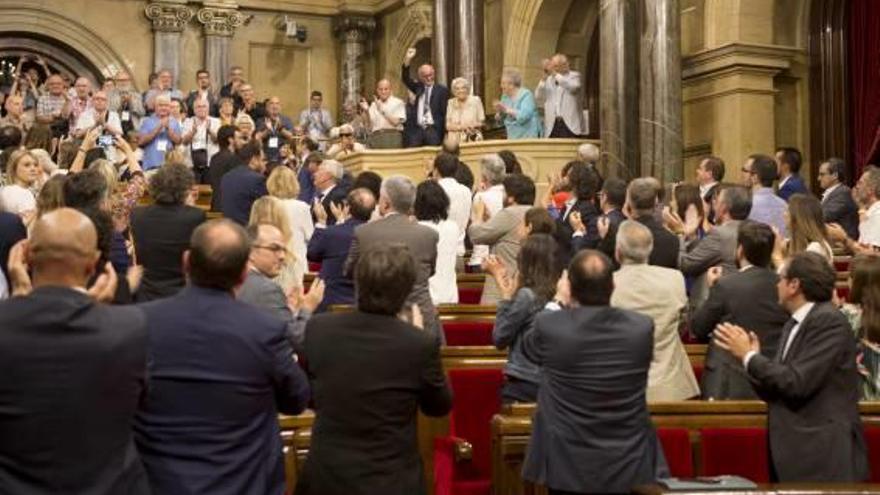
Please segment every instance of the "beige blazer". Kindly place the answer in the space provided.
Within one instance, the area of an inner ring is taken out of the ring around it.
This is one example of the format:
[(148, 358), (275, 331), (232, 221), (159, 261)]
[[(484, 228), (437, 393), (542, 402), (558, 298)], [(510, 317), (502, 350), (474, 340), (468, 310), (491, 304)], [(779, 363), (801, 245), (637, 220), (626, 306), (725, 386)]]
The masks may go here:
[(624, 264), (614, 275), (615, 288), (611, 301), (612, 306), (638, 312), (653, 319), (654, 323), (654, 351), (648, 378), (647, 400), (651, 402), (684, 400), (699, 395), (699, 387), (678, 332), (679, 325), (688, 302), (683, 275), (678, 270), (644, 264)]
[[(490, 254), (496, 255), (503, 263), (509, 276), (515, 277), (517, 268), (517, 257), (521, 247), (517, 228), (522, 221), (526, 212), (532, 207), (529, 205), (513, 205), (504, 208), (486, 222), (478, 224), (472, 224), (468, 229), (468, 234), (474, 244), (485, 244), (490, 246)], [(501, 294), (496, 282), (492, 276), (487, 276), (480, 302), (481, 305), (496, 305), (501, 298)]]

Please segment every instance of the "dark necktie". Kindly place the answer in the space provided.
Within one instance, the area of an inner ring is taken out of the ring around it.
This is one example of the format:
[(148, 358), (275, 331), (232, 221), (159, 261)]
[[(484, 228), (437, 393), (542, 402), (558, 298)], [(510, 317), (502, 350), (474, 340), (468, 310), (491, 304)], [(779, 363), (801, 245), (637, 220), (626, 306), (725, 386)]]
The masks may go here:
[(784, 351), (792, 330), (797, 324), (797, 320), (792, 317), (785, 324), (782, 331), (778, 345), (775, 360), (779, 362), (783, 362)]

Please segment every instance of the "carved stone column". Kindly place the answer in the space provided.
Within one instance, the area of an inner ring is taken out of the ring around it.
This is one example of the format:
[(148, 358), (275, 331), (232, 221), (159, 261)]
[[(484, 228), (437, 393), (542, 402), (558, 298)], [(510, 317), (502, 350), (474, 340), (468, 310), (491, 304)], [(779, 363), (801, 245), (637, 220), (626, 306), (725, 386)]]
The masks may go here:
[(666, 182), (681, 180), (683, 172), (682, 151), (682, 91), (680, 11), (678, 0), (642, 0), (640, 54), (640, 125), (641, 175), (657, 177)]
[(639, 120), (639, 57), (638, 16), (639, 0), (600, 0), (599, 24), (601, 53), (600, 66), (600, 137), (607, 174), (626, 179), (640, 176)]
[(180, 48), (181, 34), (187, 24), (193, 16), (193, 12), (185, 6), (185, 0), (165, 0), (150, 2), (145, 8), (145, 15), (152, 23), (154, 34), (154, 72), (165, 68), (171, 71), (176, 82), (178, 80), (181, 58)]
[(340, 79), (340, 95), (339, 102), (340, 106), (349, 100), (356, 103), (363, 92), (363, 83), (364, 79), (363, 60), (366, 49), (365, 45), (376, 25), (375, 21), (372, 17), (351, 15), (345, 15), (334, 18), (334, 30), (341, 43), (341, 51), (342, 69)]
[(453, 11), (453, 28), (455, 44), (453, 69), (448, 78), (462, 77), (468, 80), (474, 93), (478, 95), (483, 95), (483, 23), (483, 0), (454, 0)]
[(432, 59), (432, 64), (435, 69), (435, 79), (438, 84), (448, 85), (448, 73), (451, 61), (450, 46), (450, 33), (448, 4), (448, 0), (434, 0), (433, 31), (433, 41), (432, 46), (433, 50)]
[(204, 67), (210, 72), (213, 88), (217, 89), (221, 87), (230, 65), (229, 58), (230, 52), (229, 45), (236, 28), (244, 24), (244, 16), (237, 10), (233, 8), (222, 8), (207, 6), (198, 11), (197, 18), (203, 25), (205, 45), (204, 62)]

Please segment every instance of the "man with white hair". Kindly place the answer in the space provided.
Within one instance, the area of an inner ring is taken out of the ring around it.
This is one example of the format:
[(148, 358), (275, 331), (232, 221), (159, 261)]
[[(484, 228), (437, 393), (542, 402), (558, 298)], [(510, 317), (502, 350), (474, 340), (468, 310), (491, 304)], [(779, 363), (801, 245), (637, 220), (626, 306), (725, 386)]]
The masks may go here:
[(416, 279), (411, 292), (407, 298), (403, 311), (410, 312), (413, 305), (417, 305), (423, 318), (425, 331), (433, 332), (438, 344), (442, 344), (444, 340), (438, 315), (430, 295), (428, 280), (435, 272), (439, 234), (431, 228), (417, 223), (410, 218), (416, 194), (416, 186), (408, 177), (397, 175), (386, 178), (382, 183), (378, 205), (378, 211), (382, 215), (381, 219), (357, 227), (343, 274), (348, 277), (353, 276), (360, 254), (382, 243), (401, 243), (407, 246), (414, 259), (416, 266)]
[(75, 137), (82, 138), (88, 130), (100, 126), (102, 135), (118, 136), (122, 135), (122, 126), (117, 113), (109, 110), (108, 97), (106, 91), (98, 90), (92, 97), (92, 107), (81, 114), (77, 120), (76, 125), (72, 133)]
[(181, 99), (185, 98), (179, 89), (174, 88), (174, 77), (171, 69), (162, 69), (157, 74), (156, 87), (147, 91), (145, 97), (145, 106), (148, 111), (157, 112), (157, 97), (164, 96), (170, 99)]
[(634, 220), (626, 220), (619, 225), (616, 240), (616, 257), (621, 267), (614, 275), (614, 290), (611, 300), (611, 306), (638, 312), (654, 320), (654, 352), (648, 376), (647, 401), (680, 401), (699, 395), (699, 388), (678, 332), (683, 314), (688, 302), (683, 275), (678, 270), (647, 264), (653, 248), (653, 235), (647, 227)]
[(598, 164), (600, 157), (600, 149), (595, 144), (589, 143), (584, 143), (579, 146), (577, 150), (577, 160), (586, 163), (594, 165), (594, 166)]
[(159, 167), (164, 163), (165, 154), (181, 142), (182, 129), (178, 121), (170, 117), (170, 111), (171, 99), (165, 95), (158, 95), (155, 99), (155, 113), (142, 121), (139, 133), (138, 144), (144, 150), (142, 168), (146, 172)]
[(91, 96), (92, 84), (90, 80), (84, 77), (78, 77), (74, 84), (74, 96), (70, 99), (69, 129), (75, 129), (78, 120), (80, 116), (92, 108), (92, 101)]
[(343, 124), (336, 129), (339, 141), (331, 146), (327, 151), (327, 156), (336, 159), (340, 159), (350, 154), (362, 152), (367, 149), (364, 145), (356, 141), (354, 127), (349, 124)]
[(545, 137), (554, 138), (575, 138), (584, 132), (582, 106), (581, 76), (579, 72), (571, 70), (566, 56), (562, 54), (556, 54), (552, 58), (543, 61), (544, 77), (537, 86), (535, 93), (536, 99), (543, 102), (545, 122), (544, 129)]
[(343, 165), (338, 160), (323, 160), (314, 173), (312, 178), (316, 193), (313, 202), (313, 221), (316, 222), (323, 216), (316, 212), (317, 209), (323, 209), (326, 214), (326, 225), (335, 225), (339, 220), (336, 215), (332, 206), (341, 207), (349, 191), (341, 183), (343, 179), (345, 170)]
[[(506, 168), (503, 160), (498, 154), (487, 154), (482, 157), (480, 163), (480, 183), (478, 187), (478, 192), (474, 195), (471, 213), (480, 215), (477, 221), (482, 222), (487, 221), (497, 213), (503, 209), (505, 192), (503, 184)], [(480, 266), (489, 254), (489, 245), (478, 244), (473, 246), (472, 253), (467, 265)]]
[(411, 62), (417, 54), (416, 48), (408, 48), (401, 70), (401, 78), (405, 85), (416, 97), (416, 108), (417, 132), (414, 136), (414, 142), (409, 143), (412, 147), (429, 146), (441, 146), (446, 130), (446, 115), (450, 94), (448, 88), (435, 82), (435, 69), (429, 64), (424, 64), (418, 68), (418, 81), (412, 79), (409, 73)]
[(376, 85), (376, 97), (371, 104), (367, 104), (366, 99), (360, 102), (361, 109), (368, 112), (371, 133), (369, 142), (371, 149), (394, 149), (403, 147), (403, 126), (406, 120), (406, 105), (404, 101), (392, 95), (392, 85), (388, 79), (382, 79)]

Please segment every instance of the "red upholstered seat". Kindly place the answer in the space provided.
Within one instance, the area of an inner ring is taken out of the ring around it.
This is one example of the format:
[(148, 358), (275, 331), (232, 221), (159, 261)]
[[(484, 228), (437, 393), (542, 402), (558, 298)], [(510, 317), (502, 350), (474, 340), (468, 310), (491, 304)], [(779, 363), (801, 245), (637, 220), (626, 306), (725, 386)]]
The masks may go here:
[(657, 430), (657, 434), (660, 441), (672, 476), (675, 477), (694, 477), (693, 456), (688, 428), (661, 428)]
[(704, 370), (704, 364), (702, 363), (692, 363), (692, 369), (696, 379), (698, 383), (701, 383), (701, 377)]
[(480, 346), (493, 345), (492, 340), (492, 332), (494, 324), (490, 321), (443, 321), (442, 324), (446, 340), (446, 345), (451, 346)]
[(764, 482), (769, 482), (769, 473), (767, 435), (766, 428), (709, 428), (700, 430), (702, 453), (702, 475), (713, 476), (728, 474), (742, 476), (759, 483)]
[(850, 290), (850, 286), (842, 286), (836, 288), (837, 293), (839, 298), (843, 301), (849, 301)]
[(459, 304), (479, 304), (480, 302), (483, 290), (482, 286), (458, 286)]
[(313, 273), (317, 273), (320, 272), (321, 267), (321, 263), (317, 262), (309, 262), (308, 265), (308, 271)]
[(871, 483), (880, 483), (880, 428), (876, 427), (866, 427), (864, 430), (868, 453), (868, 459), (871, 473), (870, 480)]
[[(450, 416), (450, 436), (435, 439), (434, 459), (435, 495), (489, 495), (491, 491), (491, 419), (500, 409), (500, 391), (503, 381), (503, 374), (501, 369), (455, 369), (449, 371), (449, 379), (453, 394), (453, 406)], [(473, 445), (471, 460), (456, 461), (454, 453), (456, 442), (463, 440)]]

